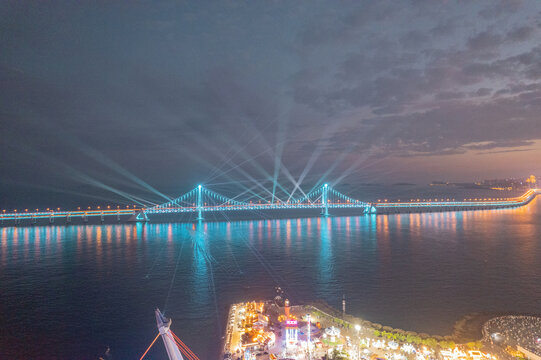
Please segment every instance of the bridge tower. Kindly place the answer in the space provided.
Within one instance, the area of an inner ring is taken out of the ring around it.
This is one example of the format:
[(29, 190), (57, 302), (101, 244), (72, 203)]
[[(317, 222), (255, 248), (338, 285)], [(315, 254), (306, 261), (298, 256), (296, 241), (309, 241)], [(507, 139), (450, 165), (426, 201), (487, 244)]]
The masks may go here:
[(329, 215), (328, 208), (328, 185), (329, 184), (325, 183), (322, 188), (322, 212), (321, 214), (326, 217), (330, 216)]
[(204, 220), (203, 216), (202, 215), (202, 185), (198, 185), (197, 194), (197, 207), (198, 215), (197, 220)]

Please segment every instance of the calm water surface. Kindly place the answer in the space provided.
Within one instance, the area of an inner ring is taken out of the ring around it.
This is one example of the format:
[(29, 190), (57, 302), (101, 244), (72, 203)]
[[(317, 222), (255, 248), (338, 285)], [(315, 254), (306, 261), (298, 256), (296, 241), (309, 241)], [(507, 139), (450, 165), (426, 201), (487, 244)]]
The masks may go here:
[[(156, 334), (153, 309), (160, 306), (173, 320), (173, 330), (202, 359), (217, 359), (228, 305), (242, 300), (273, 297), (275, 286), (281, 286), (293, 302), (322, 299), (339, 308), (342, 294), (346, 295), (348, 313), (388, 325), (435, 334), (449, 334), (456, 319), (475, 310), (537, 312), (541, 309), (541, 201), (537, 199), (526, 207), (506, 210), (425, 214), (248, 221), (226, 223), (75, 226), (0, 228), (0, 358), (79, 359), (97, 359), (109, 345), (114, 359), (138, 359)], [(166, 358), (162, 343), (150, 352), (150, 358)]]

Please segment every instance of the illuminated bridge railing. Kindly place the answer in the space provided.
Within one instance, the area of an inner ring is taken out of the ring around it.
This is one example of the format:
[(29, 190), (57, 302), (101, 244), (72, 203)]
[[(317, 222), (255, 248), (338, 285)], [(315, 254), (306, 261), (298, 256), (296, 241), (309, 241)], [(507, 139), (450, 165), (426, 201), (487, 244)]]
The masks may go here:
[(430, 209), (434, 210), (441, 209), (460, 209), (462, 210), (484, 208), (500, 208), (522, 206), (528, 203), (541, 193), (541, 189), (531, 189), (519, 197), (502, 200), (496, 200), (490, 199), (484, 200), (462, 201), (430, 201), (394, 202), (379, 202), (375, 204), (377, 210), (405, 210), (409, 209), (413, 210)]
[(49, 219), (62, 218), (70, 220), (72, 218), (80, 218), (85, 219), (89, 217), (96, 217), (125, 216), (127, 215), (132, 216), (142, 209), (114, 209), (112, 210), (87, 210), (65, 211), (58, 211), (22, 212), (4, 213), (0, 214), (0, 220), (26, 220)]
[[(205, 212), (240, 211), (276, 210), (291, 209), (320, 209), (324, 206), (320, 203), (306, 204), (262, 204), (240, 205), (229, 205), (207, 206), (202, 206), (202, 211)], [(194, 213), (199, 211), (198, 207), (193, 206), (191, 207), (176, 207), (152, 208), (144, 211), (148, 214), (177, 213)], [(328, 203), (328, 209), (343, 208), (364, 208), (368, 205), (364, 203)]]

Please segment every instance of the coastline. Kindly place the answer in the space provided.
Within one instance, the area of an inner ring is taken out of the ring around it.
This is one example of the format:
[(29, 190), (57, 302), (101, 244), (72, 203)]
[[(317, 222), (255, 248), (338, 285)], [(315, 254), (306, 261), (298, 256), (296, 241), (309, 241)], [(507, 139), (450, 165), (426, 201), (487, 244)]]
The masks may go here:
[(455, 323), (452, 336), (457, 339), (457, 342), (479, 341), (483, 339), (483, 325), (490, 320), (498, 317), (513, 316), (529, 316), (541, 318), (541, 314), (537, 313), (504, 312), (474, 312), (476, 313), (467, 314)]
[(411, 334), (416, 335), (424, 339), (431, 338), (439, 340), (453, 341), (457, 343), (465, 343), (479, 341), (483, 340), (483, 327), (486, 322), (494, 318), (506, 316), (531, 316), (541, 318), (541, 314), (537, 313), (503, 312), (478, 312), (467, 314), (455, 322), (452, 333), (447, 335), (437, 335), (406, 330), (385, 325), (369, 321), (346, 313), (343, 316), (342, 312), (322, 300), (308, 301), (303, 306), (309, 306), (333, 317), (340, 321), (344, 321), (351, 324), (357, 324), (379, 330), (404, 334)]

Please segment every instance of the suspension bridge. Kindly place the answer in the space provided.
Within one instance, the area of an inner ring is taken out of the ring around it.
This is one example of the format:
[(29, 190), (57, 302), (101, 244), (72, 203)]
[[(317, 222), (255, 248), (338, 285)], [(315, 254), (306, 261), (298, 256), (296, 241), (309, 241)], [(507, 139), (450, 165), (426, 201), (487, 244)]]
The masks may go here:
[(281, 200), (272, 201), (263, 199), (246, 201), (241, 199), (241, 195), (228, 197), (201, 185), (182, 195), (165, 203), (149, 207), (118, 209), (103, 209), (64, 211), (59, 210), (12, 212), (8, 213), (4, 210), (0, 215), (0, 225), (10, 226), (15, 225), (31, 225), (43, 222), (53, 224), (59, 218), (69, 225), (75, 218), (87, 224), (89, 218), (98, 218), (102, 223), (107, 219), (132, 222), (145, 222), (160, 215), (175, 214), (188, 214), (187, 221), (204, 220), (207, 214), (222, 214), (227, 220), (227, 214), (238, 213), (252, 214), (256, 218), (263, 212), (271, 217), (273, 211), (288, 210), (290, 215), (291, 211), (314, 210), (320, 210), (321, 216), (331, 216), (334, 209), (351, 209), (354, 215), (367, 215), (397, 213), (421, 212), (458, 211), (509, 208), (526, 205), (541, 193), (541, 189), (530, 189), (520, 196), (511, 198), (466, 199), (459, 201), (448, 199), (413, 200), (406, 202), (375, 202), (371, 203), (352, 198), (340, 192), (327, 184), (323, 184), (299, 198), (285, 201)]

